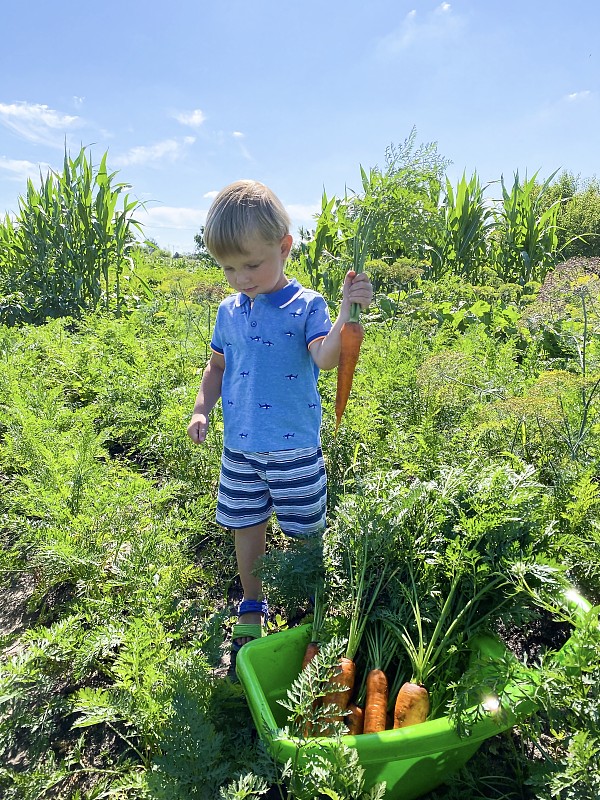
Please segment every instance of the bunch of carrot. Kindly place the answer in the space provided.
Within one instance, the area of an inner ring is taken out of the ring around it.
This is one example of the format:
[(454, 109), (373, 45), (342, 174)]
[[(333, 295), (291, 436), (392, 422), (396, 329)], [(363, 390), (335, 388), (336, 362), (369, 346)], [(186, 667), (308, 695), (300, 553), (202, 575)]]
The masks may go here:
[[(319, 729), (314, 731), (318, 735), (333, 731), (337, 724), (344, 720), (349, 724), (351, 733), (374, 732), (386, 729), (387, 724), (388, 684), (385, 672), (397, 651), (398, 640), (393, 629), (387, 628), (372, 615), (385, 589), (395, 575), (395, 569), (373, 569), (374, 564), (385, 555), (377, 551), (381, 544), (376, 535), (370, 537), (367, 530), (356, 530), (353, 525), (347, 533), (348, 540), (342, 539), (338, 542), (345, 555), (345, 569), (351, 598), (347, 641), (345, 651), (339, 659), (335, 673), (331, 676), (328, 690), (318, 702), (322, 709), (330, 708), (330, 716), (321, 715)], [(302, 670), (309, 664), (319, 651), (319, 639), (323, 632), (323, 609), (320, 593), (314, 598), (319, 601), (314, 610), (318, 612), (317, 634), (314, 628), (302, 662)], [(357, 673), (356, 656), (363, 641), (367, 642), (368, 662), (370, 666), (364, 687), (357, 687)], [(313, 732), (308, 725), (305, 731)]]
[[(426, 720), (430, 710), (429, 695), (425, 687), (412, 681), (404, 682), (398, 691), (391, 696), (386, 672), (396, 652), (394, 637), (389, 630), (383, 630), (379, 625), (367, 630), (368, 668), (363, 686), (356, 690), (357, 667), (354, 659), (344, 656), (340, 659), (336, 673), (331, 678), (331, 689), (318, 703), (323, 707), (330, 706), (333, 710), (329, 719), (329, 727), (326, 720), (318, 731), (307, 725), (304, 729), (305, 735), (332, 733), (334, 723), (344, 720), (350, 735), (359, 735), (406, 727)], [(302, 665), (303, 670), (319, 652), (319, 645), (312, 640), (307, 647)]]

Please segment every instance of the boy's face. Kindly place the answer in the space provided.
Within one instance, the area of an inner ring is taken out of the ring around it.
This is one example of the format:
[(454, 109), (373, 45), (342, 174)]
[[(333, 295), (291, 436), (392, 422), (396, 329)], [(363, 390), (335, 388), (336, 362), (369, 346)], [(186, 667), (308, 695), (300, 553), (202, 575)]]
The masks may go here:
[(292, 238), (291, 234), (286, 234), (278, 243), (266, 243), (260, 236), (256, 235), (249, 239), (245, 244), (245, 254), (227, 256), (219, 262), (231, 288), (248, 296), (253, 299), (259, 294), (268, 294), (279, 290), (287, 284), (287, 279), (284, 274), (284, 266), (292, 245)]

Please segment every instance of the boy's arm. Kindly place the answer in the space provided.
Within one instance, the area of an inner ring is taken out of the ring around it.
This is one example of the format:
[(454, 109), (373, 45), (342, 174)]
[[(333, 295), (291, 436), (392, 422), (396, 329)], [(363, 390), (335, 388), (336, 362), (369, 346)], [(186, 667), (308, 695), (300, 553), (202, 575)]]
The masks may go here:
[(222, 380), (225, 366), (224, 356), (213, 351), (210, 359), (204, 371), (190, 422), (186, 431), (194, 443), (199, 444), (205, 441), (208, 427), (208, 420), (210, 412), (216, 404), (221, 395)]
[(337, 318), (329, 332), (324, 338), (316, 340), (309, 345), (310, 353), (315, 363), (320, 369), (328, 370), (338, 366), (341, 344), (340, 333), (344, 324), (350, 317), (350, 311), (353, 303), (357, 303), (363, 308), (367, 308), (372, 299), (373, 293), (372, 285), (366, 273), (356, 274), (352, 271), (348, 271), (344, 283), (342, 300)]

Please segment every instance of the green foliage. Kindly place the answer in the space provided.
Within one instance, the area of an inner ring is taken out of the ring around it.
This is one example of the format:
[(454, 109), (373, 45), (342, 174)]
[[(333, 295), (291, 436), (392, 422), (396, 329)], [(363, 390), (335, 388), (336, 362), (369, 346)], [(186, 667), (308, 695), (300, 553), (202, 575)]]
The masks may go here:
[(265, 795), (269, 791), (269, 787), (266, 781), (262, 778), (258, 777), (252, 773), (246, 773), (228, 786), (221, 789), (219, 796), (221, 800), (245, 800), (246, 798), (259, 797)]
[(83, 311), (95, 307), (102, 301), (105, 310), (114, 309), (118, 316), (127, 304), (123, 284), (130, 276), (125, 274), (126, 269), (133, 275), (133, 263), (127, 254), (133, 243), (133, 232), (141, 227), (132, 216), (141, 204), (124, 193), (129, 185), (113, 182), (116, 174), (107, 172), (107, 152), (95, 168), (84, 147), (73, 160), (65, 150), (63, 173), (50, 172), (42, 177), (39, 189), (28, 179), (26, 195), (19, 200), (19, 210), (14, 221), (7, 216), (0, 226), (0, 291), (4, 297), (0, 309), (0, 321), (9, 324), (28, 322), (39, 323), (50, 317), (80, 316)]
[(564, 170), (549, 187), (543, 202), (547, 204), (559, 201), (559, 208), (557, 220), (559, 249), (565, 258), (580, 257), (600, 257), (600, 184), (595, 176), (590, 179), (584, 180), (570, 172)]
[(292, 539), (283, 537), (277, 546), (264, 556), (257, 571), (261, 578), (265, 594), (269, 597), (271, 602), (283, 608), (289, 618), (293, 618), (301, 609), (306, 607), (310, 597), (314, 596), (317, 585), (323, 580), (323, 543), (320, 534), (308, 539)]
[(518, 283), (524, 285), (533, 280), (542, 281), (549, 270), (556, 263), (558, 244), (557, 224), (558, 204), (556, 203), (544, 208), (542, 200), (555, 174), (554, 172), (540, 187), (536, 184), (537, 173), (522, 182), (517, 171), (514, 176), (512, 188), (508, 190), (502, 176), (501, 180), (502, 194), (502, 205), (496, 243), (496, 268), (502, 280)]
[(365, 790), (364, 781), (364, 771), (360, 765), (356, 750), (348, 748), (341, 741), (337, 744), (328, 747), (326, 752), (319, 752), (318, 748), (311, 748), (310, 759), (300, 760), (296, 763), (288, 762), (283, 769), (283, 779), (289, 781), (290, 789), (289, 800), (315, 800), (315, 798), (328, 798), (332, 800), (384, 800), (386, 787), (385, 783), (377, 784), (369, 790)]
[(484, 200), (484, 191), (475, 172), (468, 182), (464, 173), (455, 190), (446, 178), (445, 198), (442, 207), (443, 219), (438, 229), (431, 229), (436, 238), (427, 242), (435, 266), (429, 273), (430, 277), (437, 278), (449, 271), (462, 276), (466, 280), (472, 283), (480, 282), (483, 268), (489, 256), (489, 238), (490, 230), (494, 223), (493, 208)]
[(402, 256), (420, 259), (424, 256), (423, 243), (427, 241), (431, 226), (437, 225), (438, 210), (437, 205), (440, 187), (444, 179), (444, 172), (449, 162), (440, 155), (435, 142), (416, 145), (417, 129), (413, 127), (409, 136), (399, 145), (391, 145), (385, 150), (385, 168), (372, 167), (368, 173), (361, 169), (364, 197), (355, 201), (359, 207), (365, 205), (375, 217), (373, 257), (394, 260)]
[[(214, 413), (209, 440), (203, 448), (192, 446), (184, 432), (205, 360), (217, 304), (226, 291), (221, 273), (201, 260), (168, 258), (138, 249), (130, 251), (137, 273), (154, 292), (120, 317), (80, 310), (42, 326), (0, 327), (0, 576), (2, 585), (0, 695), (0, 794), (12, 800), (58, 797), (262, 797), (334, 797), (382, 796), (381, 789), (366, 790), (354, 752), (341, 746), (329, 760), (321, 752), (278, 773), (256, 742), (241, 691), (224, 678), (223, 643), (238, 590), (233, 540), (213, 522), (223, 432), (220, 412)], [(321, 288), (335, 308), (361, 216), (376, 220), (370, 266), (379, 296), (364, 320), (366, 334), (346, 416), (336, 435), (333, 429), (334, 371), (319, 377), (324, 406), (323, 443), (329, 482), (329, 528), (324, 544), (287, 541), (273, 525), (262, 575), (279, 626), (291, 625), (318, 585), (323, 632), (347, 638), (352, 611), (352, 583), (367, 560), (360, 607), (367, 610), (376, 591), (401, 618), (400, 632), (421, 652), (461, 629), (464, 640), (477, 622), (502, 619), (510, 642), (542, 622), (563, 574), (596, 603), (600, 598), (598, 378), (600, 374), (598, 283), (588, 262), (565, 263), (548, 271), (541, 250), (552, 253), (550, 195), (523, 185), (508, 195), (536, 201), (529, 274), (514, 237), (503, 238), (494, 215), (483, 242), (481, 192), (475, 176), (447, 189), (448, 198), (438, 209), (443, 172), (435, 147), (415, 148), (414, 137), (388, 153), (383, 170), (362, 171), (362, 190), (340, 199), (326, 197), (314, 240), (306, 239), (290, 269)], [(575, 634), (578, 645), (560, 665), (545, 656), (480, 666), (474, 680), (532, 680), (536, 694), (565, 721), (540, 715), (540, 728), (524, 728), (522, 748), (508, 736), (485, 747), (452, 789), (440, 789), (435, 797), (486, 796), (486, 790), (522, 796), (594, 796), (597, 767), (598, 632), (582, 626)], [(464, 663), (454, 639), (434, 663), (434, 708), (468, 699), (453, 689)], [(327, 684), (326, 667), (315, 663), (320, 672), (294, 688), (292, 718), (309, 720), (314, 696)], [(17, 270), (14, 226), (0, 226), (0, 284)], [(26, 292), (16, 287), (0, 299), (7, 323), (27, 320)], [(447, 241), (448, 273), (438, 280), (427, 279), (439, 265), (422, 243)], [(100, 279), (101, 300), (116, 306), (115, 264)], [(444, 239), (442, 219), (455, 214), (453, 233)], [(393, 656), (400, 675), (410, 670), (406, 656)], [(427, 595), (414, 601), (410, 574)], [(546, 753), (531, 762), (532, 742)], [(520, 604), (528, 591), (538, 605)], [(496, 248), (481, 262), (483, 245)], [(458, 273), (472, 269), (471, 283)]]

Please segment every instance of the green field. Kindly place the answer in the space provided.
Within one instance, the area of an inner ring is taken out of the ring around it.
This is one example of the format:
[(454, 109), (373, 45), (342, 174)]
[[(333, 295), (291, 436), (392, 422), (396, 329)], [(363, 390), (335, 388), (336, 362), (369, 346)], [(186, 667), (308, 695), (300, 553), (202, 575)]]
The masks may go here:
[[(359, 213), (366, 208), (378, 221), (367, 267), (375, 285), (375, 302), (362, 316), (365, 338), (348, 408), (334, 436), (335, 371), (319, 377), (324, 410), (322, 437), (329, 480), (329, 527), (323, 539), (324, 573), (272, 524), (263, 575), (271, 606), (270, 635), (312, 616), (308, 600), (317, 579), (324, 580), (325, 638), (347, 638), (353, 585), (347, 562), (366, 557), (371, 575), (389, 567), (389, 578), (372, 610), (391, 609), (410, 640), (419, 641), (414, 606), (420, 607), (425, 641), (432, 639), (441, 612), (460, 621), (461, 636), (448, 640), (430, 680), (435, 715), (450, 713), (459, 731), (465, 729), (482, 673), (468, 669), (463, 648), (472, 630), (492, 628), (516, 657), (485, 678), (500, 697), (508, 676), (534, 688), (540, 712), (512, 730), (493, 737), (451, 782), (426, 796), (433, 800), (464, 798), (597, 798), (600, 792), (600, 483), (600, 262), (592, 232), (598, 187), (571, 185), (571, 201), (587, 209), (583, 223), (561, 193), (569, 177), (501, 183), (504, 197), (491, 207), (475, 175), (453, 188), (443, 180), (444, 164), (433, 145), (418, 148), (411, 139), (386, 155), (386, 169), (362, 172), (362, 192), (343, 198), (323, 198), (323, 214), (296, 244), (287, 274), (322, 292), (335, 312)], [(185, 435), (219, 303), (228, 290), (220, 271), (203, 252), (176, 260), (133, 241), (128, 202), (120, 189), (107, 201), (107, 181), (81, 155), (52, 186), (24, 198), (20, 221), (5, 220), (0, 235), (0, 796), (9, 800), (47, 798), (333, 798), (386, 797), (365, 791), (353, 755), (340, 746), (337, 764), (280, 770), (269, 758), (256, 734), (241, 687), (226, 677), (230, 630), (240, 596), (232, 537), (214, 522), (222, 433), (220, 408), (214, 412), (207, 444), (195, 447)], [(65, 210), (73, 186), (91, 201), (67, 247), (57, 235), (71, 224)], [(585, 617), (573, 615), (559, 600), (570, 585), (596, 607)], [(391, 682), (410, 679), (411, 663), (399, 646), (389, 666)], [(553, 655), (569, 635), (575, 646), (561, 662)], [(476, 595), (477, 614), (460, 614)], [(79, 260), (95, 246), (98, 259)], [(101, 244), (92, 240), (104, 218)]]

